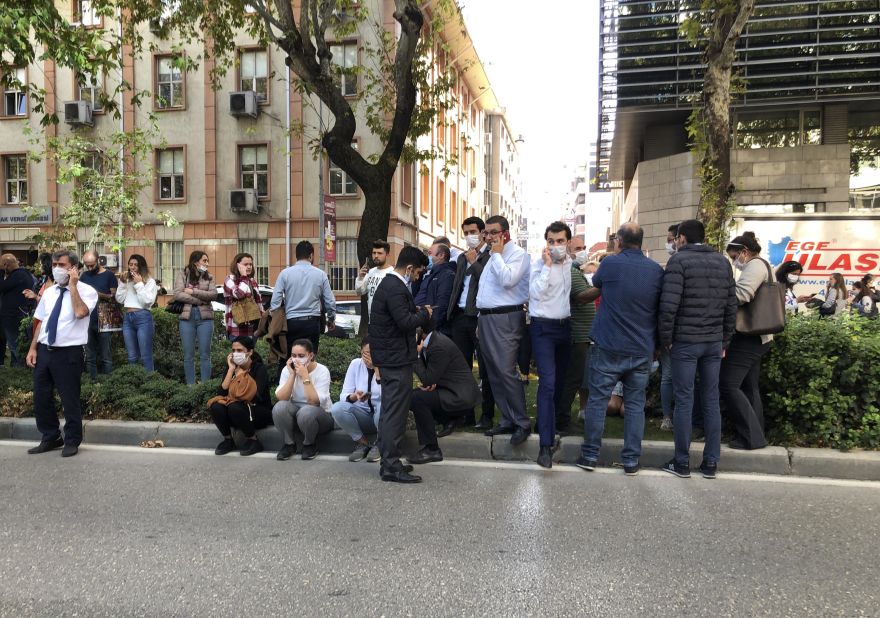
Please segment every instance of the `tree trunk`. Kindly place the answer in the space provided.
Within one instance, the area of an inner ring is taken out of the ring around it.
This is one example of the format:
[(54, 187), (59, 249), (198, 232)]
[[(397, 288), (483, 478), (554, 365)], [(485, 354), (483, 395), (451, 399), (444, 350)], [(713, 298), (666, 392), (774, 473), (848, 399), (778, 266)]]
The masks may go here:
[[(376, 174), (366, 186), (361, 186), (365, 199), (365, 205), (360, 225), (357, 243), (358, 266), (362, 265), (367, 259), (371, 258), (373, 242), (378, 239), (387, 239), (389, 230), (392, 180), (394, 176), (387, 176)], [(361, 296), (361, 318), (358, 336), (362, 337), (366, 336), (369, 319), (367, 305), (367, 295)]]
[(709, 164), (715, 171), (712, 181), (713, 185), (708, 193), (716, 210), (708, 215), (715, 216), (728, 199), (730, 183), (730, 148), (731, 144), (730, 125), (730, 94), (731, 70), (719, 66), (710, 59), (706, 70), (704, 87), (706, 128), (709, 147), (707, 148), (705, 164)]

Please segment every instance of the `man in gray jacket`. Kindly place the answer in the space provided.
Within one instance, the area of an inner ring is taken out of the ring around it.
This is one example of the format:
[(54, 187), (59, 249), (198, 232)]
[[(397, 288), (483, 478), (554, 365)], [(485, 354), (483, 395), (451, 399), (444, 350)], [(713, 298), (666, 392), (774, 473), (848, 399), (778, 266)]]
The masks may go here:
[(721, 254), (703, 243), (705, 235), (704, 225), (699, 220), (685, 220), (679, 226), (676, 238), (677, 252), (669, 258), (664, 276), (659, 309), (659, 336), (661, 349), (670, 351), (675, 401), (674, 424), (675, 456), (661, 468), (684, 479), (690, 476), (689, 453), (692, 426), (691, 422), (695, 380), (699, 375), (700, 397), (704, 421), (705, 445), (700, 470), (705, 478), (715, 478), (720, 453), (721, 425), (718, 384), (721, 359), (734, 334), (737, 305), (735, 285), (730, 264)]

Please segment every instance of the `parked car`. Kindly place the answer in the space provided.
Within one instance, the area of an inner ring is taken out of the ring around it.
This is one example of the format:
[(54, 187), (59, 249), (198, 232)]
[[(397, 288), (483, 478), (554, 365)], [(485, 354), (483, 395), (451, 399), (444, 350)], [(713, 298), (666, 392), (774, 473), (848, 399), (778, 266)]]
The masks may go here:
[[(218, 312), (225, 313), (225, 306), (223, 285), (216, 287), (217, 295), (216, 300), (212, 302), (212, 307), (213, 311)], [(259, 284), (258, 289), (262, 298), (262, 303), (265, 310), (269, 308), (273, 291), (273, 287), (261, 284)]]
[(360, 328), (361, 314), (361, 300), (336, 301), (336, 325), (347, 333), (349, 337), (356, 337)]

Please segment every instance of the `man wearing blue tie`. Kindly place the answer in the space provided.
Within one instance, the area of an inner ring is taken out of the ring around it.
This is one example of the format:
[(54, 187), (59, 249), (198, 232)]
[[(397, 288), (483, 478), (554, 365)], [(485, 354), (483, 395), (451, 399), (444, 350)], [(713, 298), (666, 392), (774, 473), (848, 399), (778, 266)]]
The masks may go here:
[[(83, 346), (87, 344), (90, 315), (98, 300), (98, 294), (92, 287), (79, 281), (79, 259), (75, 252), (57, 251), (52, 256), (52, 269), (55, 285), (45, 290), (34, 314), (40, 325), (32, 341), (26, 360), (28, 366), (34, 368), (34, 405), (37, 427), (42, 435), (40, 444), (27, 452), (39, 454), (63, 447), (62, 456), (69, 457), (77, 454), (82, 438), (82, 416), (80, 404), (81, 377), (84, 365)], [(65, 419), (63, 440), (53, 402), (53, 387), (59, 394)]]

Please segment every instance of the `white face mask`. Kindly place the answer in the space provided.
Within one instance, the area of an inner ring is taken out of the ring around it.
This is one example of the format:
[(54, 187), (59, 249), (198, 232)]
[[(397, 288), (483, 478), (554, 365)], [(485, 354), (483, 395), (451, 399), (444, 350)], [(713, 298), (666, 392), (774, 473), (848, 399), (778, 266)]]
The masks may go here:
[(745, 265), (745, 261), (744, 263), (740, 258), (737, 258), (733, 263), (734, 268), (735, 268), (740, 271), (742, 271)]
[(666, 250), (667, 252), (670, 256), (675, 254), (677, 250), (672, 242), (668, 242), (665, 244)]
[(588, 252), (586, 249), (579, 251), (575, 254), (575, 261), (582, 263), (586, 262), (589, 256)]
[(296, 365), (307, 365), (310, 359), (306, 358), (294, 357), (292, 362)]
[(243, 352), (232, 352), (232, 360), (234, 364), (239, 366), (244, 364), (247, 361), (248, 357), (247, 353)]
[(564, 260), (567, 254), (567, 250), (564, 245), (560, 246), (559, 245), (550, 247), (550, 251), (553, 262), (560, 262)]
[(53, 267), (52, 271), (53, 279), (57, 284), (64, 285), (68, 282), (69, 278), (68, 269), (61, 267)]
[(204, 273), (208, 271), (208, 267), (203, 265), (198, 265), (198, 270), (202, 273)]
[(477, 234), (468, 234), (465, 238), (466, 245), (468, 249), (474, 249), (479, 246), (480, 242), (480, 236)]
[(793, 274), (788, 274), (787, 277), (788, 282), (793, 284), (798, 282), (799, 280), (799, 275)]

